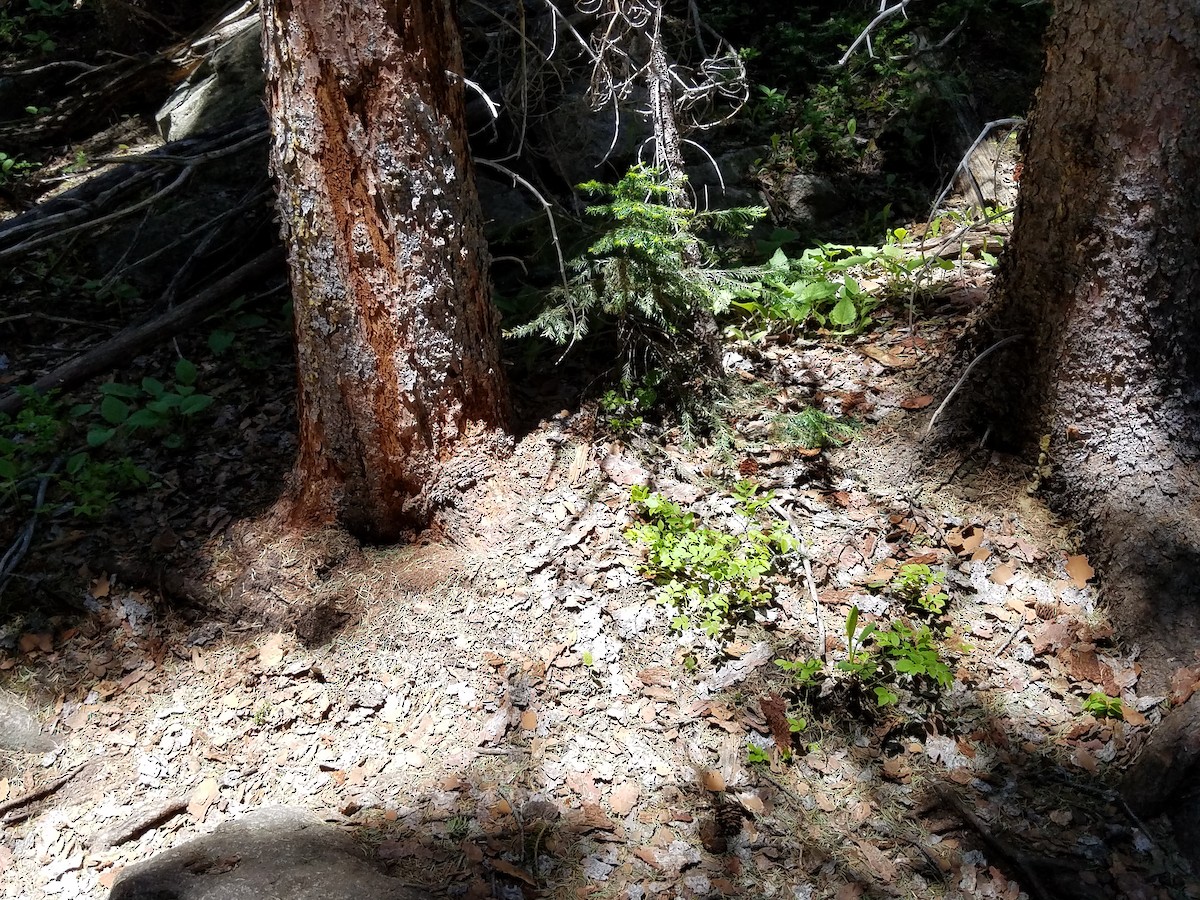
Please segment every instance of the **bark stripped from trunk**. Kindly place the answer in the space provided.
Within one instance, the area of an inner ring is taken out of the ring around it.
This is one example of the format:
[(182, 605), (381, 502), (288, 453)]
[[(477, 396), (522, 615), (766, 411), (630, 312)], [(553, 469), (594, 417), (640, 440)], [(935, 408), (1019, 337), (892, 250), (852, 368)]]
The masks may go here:
[(1081, 520), (1113, 614), (1130, 638), (1141, 640), (1159, 685), (1170, 668), (1192, 663), (1200, 621), (1200, 483), (1197, 470), (1200, 414), (1200, 104), (1200, 41), (1194, 3), (1153, 0), (1062, 0), (1050, 28), (1046, 69), (1032, 119), (1014, 237), (1000, 285), (1005, 333), (1025, 332), (1024, 352), (1028, 382), (1014, 386), (1015, 417), (1032, 426), (1034, 436), (1050, 435), (1050, 457), (1058, 477), (1052, 484), (1066, 511)]
[(289, 255), (296, 324), (300, 436), (295, 514), (301, 521), (339, 521), (360, 536), (386, 540), (427, 524), (436, 507), (431, 495), (444, 461), (468, 438), (504, 426), (507, 412), (505, 384), (499, 359), (497, 320), (490, 304), (487, 255), (465, 131), (461, 52), (450, 0), (376, 0), (274, 0), (264, 9), (264, 46), (273, 134), (272, 167), (279, 186), (279, 212)]

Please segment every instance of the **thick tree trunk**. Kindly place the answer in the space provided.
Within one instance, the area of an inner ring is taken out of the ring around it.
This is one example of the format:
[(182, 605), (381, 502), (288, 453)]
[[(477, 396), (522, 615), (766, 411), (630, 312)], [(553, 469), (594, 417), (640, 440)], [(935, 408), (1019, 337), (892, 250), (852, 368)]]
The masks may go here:
[(436, 508), (432, 495), (444, 460), (467, 443), (504, 426), (507, 419), (506, 389), (498, 353), (498, 323), (489, 299), (488, 261), (465, 130), (461, 51), (450, 0), (377, 0), (273, 0), (264, 10), (264, 49), (268, 79), (268, 105), (273, 126), (272, 167), (279, 184), (279, 212), (289, 255), (296, 323), (300, 437), (294, 514), (302, 521), (339, 521), (361, 536), (386, 540), (427, 525)]
[[(1142, 692), (1162, 693), (1173, 670), (1195, 662), (1200, 625), (1200, 177), (1200, 19), (1195, 0), (1060, 0), (1048, 36), (1046, 69), (1027, 137), (1028, 150), (1013, 239), (997, 289), (1001, 301), (997, 335), (1027, 334), (994, 380), (1006, 388), (1007, 420), (1025, 426), (1025, 439), (1048, 436), (1054, 475), (1047, 484), (1062, 510), (1079, 521), (1107, 603), (1125, 638), (1142, 645)], [(1200, 726), (1195, 702), (1176, 712), (1128, 780), (1130, 804), (1147, 812), (1174, 811), (1180, 835), (1199, 832), (1200, 808), (1176, 805), (1200, 784), (1196, 753), (1178, 740)], [(1200, 848), (1193, 844), (1190, 853), (1200, 863)]]
[[(1013, 420), (1027, 426), (1025, 437), (1050, 436), (1051, 488), (1065, 511), (1080, 519), (1110, 607), (1128, 637), (1141, 641), (1156, 689), (1171, 668), (1192, 663), (1200, 627), (1200, 487), (1197, 470), (1200, 412), (1200, 75), (1200, 20), (1194, 0), (1060, 0), (1048, 37), (1047, 65), (1031, 123), (1015, 232), (998, 288), (1002, 301), (999, 334), (1024, 333), (1029, 337), (1016, 352), (1006, 351), (1006, 371), (1028, 373), (1025, 380), (1005, 378)], [(1025, 365), (1010, 365), (1023, 352)]]

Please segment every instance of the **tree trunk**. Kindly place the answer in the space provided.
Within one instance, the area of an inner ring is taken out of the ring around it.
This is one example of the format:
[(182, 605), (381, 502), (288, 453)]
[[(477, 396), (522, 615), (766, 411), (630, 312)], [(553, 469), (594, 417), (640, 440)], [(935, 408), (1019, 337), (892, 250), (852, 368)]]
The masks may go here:
[(289, 256), (296, 324), (300, 442), (293, 515), (297, 523), (336, 520), (364, 538), (387, 540), (427, 525), (435, 511), (434, 491), (445, 460), (507, 423), (507, 394), (498, 351), (498, 321), (490, 303), (487, 255), (465, 128), (461, 50), (450, 0), (377, 0), (273, 0), (264, 10), (264, 50), (268, 80), (268, 105), (273, 126), (272, 168), (279, 185), (279, 213)]
[(997, 288), (1002, 301), (999, 334), (1024, 333), (1029, 337), (1015, 353), (1006, 350), (1005, 371), (1025, 375), (1005, 379), (1011, 418), (1026, 427), (1025, 438), (1050, 435), (1051, 489), (1064, 511), (1080, 520), (1112, 612), (1128, 637), (1142, 641), (1157, 690), (1170, 669), (1191, 663), (1200, 627), (1200, 480), (1197, 476), (1200, 376), (1200, 177), (1200, 24), (1195, 3), (1151, 0), (1060, 0), (1048, 37), (1047, 65), (1028, 132), (1028, 149), (1013, 239)]
[[(1194, 662), (1200, 625), (1200, 492), (1197, 429), (1200, 415), (1200, 150), (1200, 20), (1194, 0), (1059, 0), (1047, 39), (1047, 64), (1027, 136), (1027, 154), (1013, 238), (998, 284), (997, 337), (1023, 332), (1028, 338), (1004, 354), (993, 381), (1005, 390), (1006, 420), (1023, 427), (1025, 440), (1048, 437), (1053, 475), (1046, 484), (1060, 509), (1081, 523), (1087, 551), (1100, 576), (1101, 592), (1125, 638), (1142, 646), (1142, 693), (1162, 694), (1172, 671)], [(1171, 797), (1131, 797), (1138, 808), (1158, 810), (1197, 786), (1195, 759), (1176, 754), (1181, 766)], [(1196, 717), (1194, 704), (1176, 715), (1175, 731), (1186, 734), (1179, 718)], [(1150, 783), (1144, 770), (1130, 785)]]

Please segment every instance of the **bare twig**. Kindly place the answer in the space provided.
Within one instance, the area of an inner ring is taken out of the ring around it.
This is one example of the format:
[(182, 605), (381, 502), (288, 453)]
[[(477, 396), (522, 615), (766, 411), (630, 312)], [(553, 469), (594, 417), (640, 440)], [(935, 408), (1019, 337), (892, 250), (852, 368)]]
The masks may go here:
[(1022, 854), (1010, 847), (992, 832), (988, 825), (966, 805), (956, 793), (944, 786), (937, 790), (938, 795), (944, 802), (953, 807), (960, 817), (972, 827), (992, 853), (1008, 861), (1017, 868), (1030, 894), (1043, 900), (1051, 900), (1053, 895), (1048, 893), (1030, 864)]
[[(948, 181), (931, 206), (930, 219), (934, 217), (940, 205), (953, 188), (957, 176), (961, 173), (970, 171), (970, 160), (976, 150), (993, 130), (1007, 126), (1020, 126), (1024, 124), (1025, 120), (1019, 117), (1012, 117), (992, 121), (985, 124), (982, 129), (961, 159)], [(984, 206), (982, 197), (980, 197), (980, 206)]]
[(866, 42), (869, 54), (873, 58), (874, 52), (870, 42), (871, 36), (878, 26), (891, 17), (897, 14), (903, 14), (907, 17), (906, 9), (913, 0), (901, 0), (891, 6), (886, 6), (887, 0), (881, 0), (880, 12), (864, 29), (846, 51), (836, 65), (844, 66), (861, 43)]
[[(812, 599), (821, 659), (828, 663), (826, 641), (826, 630), (821, 606), (810, 559), (808, 554), (801, 551), (802, 564), (805, 574), (806, 584)], [(770, 507), (788, 523), (792, 538), (798, 546), (802, 546), (803, 542), (799, 529), (790, 513), (779, 501), (771, 500)]]
[(966, 381), (973, 369), (985, 358), (1000, 348), (1024, 338), (1023, 334), (1009, 336), (997, 342), (986, 349), (973, 360), (939, 406), (931, 418), (925, 430), (923, 437), (928, 437), (936, 421), (958, 391)]
[(155, 203), (179, 189), (193, 173), (195, 165), (187, 165), (171, 183), (143, 200), (96, 219), (85, 222), (51, 233), (28, 239), (22, 243), (0, 250), (0, 260), (23, 254), (56, 241), (64, 237), (86, 229), (93, 229), (127, 217), (132, 214)]
[(569, 290), (568, 278), (560, 241), (551, 205), (539, 191), (526, 179), (495, 161), (482, 158), (475, 158), (476, 164), (499, 171), (513, 180), (514, 185), (518, 183), (525, 187), (541, 204), (547, 217), (556, 254), (561, 278), (564, 289)]
[(99, 852), (122, 844), (138, 836), (152, 827), (159, 825), (176, 815), (186, 810), (189, 804), (189, 798), (185, 795), (182, 795), (147, 804), (135, 810), (124, 819), (97, 832), (89, 841), (89, 847)]
[(0, 561), (0, 596), (4, 592), (14, 572), (29, 550), (42, 506), (44, 502), (50, 480), (63, 461), (61, 457), (54, 460), (48, 470), (40, 476), (33, 511), (26, 525)]
[(242, 134), (249, 134), (232, 144), (191, 155), (176, 155), (157, 153), (134, 155), (108, 155), (96, 157), (91, 162), (107, 164), (138, 164), (179, 165), (191, 167), (228, 156), (267, 138), (269, 134), (268, 129), (261, 125), (253, 125), (241, 130), (229, 136), (232, 140)]

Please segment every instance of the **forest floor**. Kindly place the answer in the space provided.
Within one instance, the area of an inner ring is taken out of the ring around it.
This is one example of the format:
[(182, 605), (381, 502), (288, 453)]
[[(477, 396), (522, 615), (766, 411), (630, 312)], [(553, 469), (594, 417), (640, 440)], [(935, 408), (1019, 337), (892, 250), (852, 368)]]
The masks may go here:
[[(289, 537), (269, 515), (294, 449), (287, 360), (273, 362), (253, 336), (250, 373), (214, 406), (215, 423), (183, 451), (164, 451), (154, 465), (161, 487), (93, 531), (63, 526), (32, 557), (29, 573), (67, 570), (84, 612), (24, 621), (0, 656), (4, 728), (23, 747), (0, 755), (0, 897), (103, 898), (121, 869), (263, 805), (301, 805), (346, 830), (386, 869), (443, 897), (650, 898), (1061, 897), (1200, 898), (1200, 883), (1179, 860), (1163, 822), (1138, 822), (1111, 786), (1162, 712), (1164, 698), (1139, 695), (1136, 650), (1118, 642), (1095, 603), (1094, 580), (1070, 530), (1030, 490), (1036, 466), (971, 443), (923, 436), (931, 414), (961, 370), (956, 341), (987, 290), (986, 267), (968, 263), (911, 327), (903, 308), (858, 338), (729, 344), (725, 363), (747, 390), (727, 413), (733, 439), (720, 449), (649, 437), (612, 438), (596, 404), (526, 397), (526, 407), (551, 409), (519, 436), (510, 459), (473, 462), (438, 539), (406, 547), (364, 548), (333, 532)], [(646, 484), (720, 529), (745, 529), (729, 490), (740, 478), (775, 492), (763, 518), (785, 518), (802, 544), (773, 577), (774, 601), (719, 642), (674, 629), (625, 531), (638, 520), (630, 488)], [(834, 665), (847, 659), (847, 619), (885, 624), (912, 615), (888, 589), (900, 565), (917, 561), (945, 571), (946, 614), (930, 619), (954, 683), (945, 691), (908, 679), (886, 707)], [(812, 404), (864, 424), (849, 442), (814, 453), (790, 444), (778, 419)], [(806, 688), (774, 662), (827, 658), (829, 677)], [(1094, 691), (1121, 698), (1120, 717), (1095, 717), (1083, 705)], [(228, 385), (231, 356), (200, 363), (202, 384)]]

